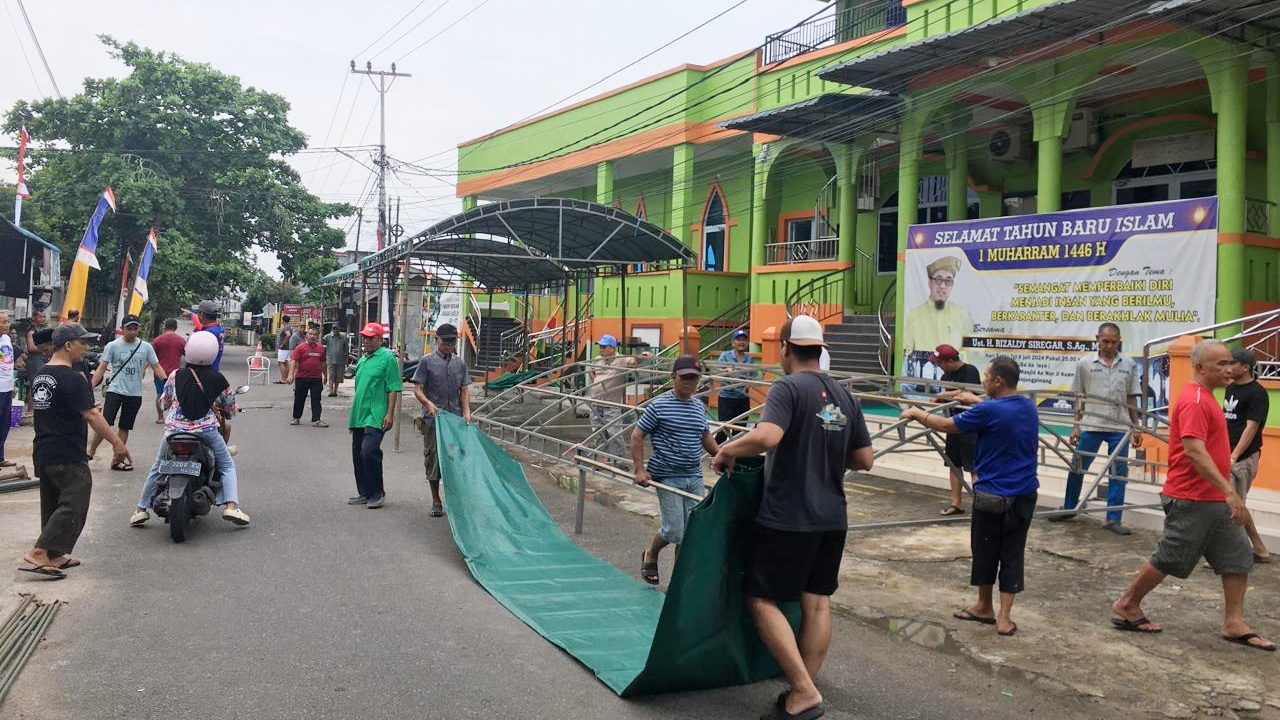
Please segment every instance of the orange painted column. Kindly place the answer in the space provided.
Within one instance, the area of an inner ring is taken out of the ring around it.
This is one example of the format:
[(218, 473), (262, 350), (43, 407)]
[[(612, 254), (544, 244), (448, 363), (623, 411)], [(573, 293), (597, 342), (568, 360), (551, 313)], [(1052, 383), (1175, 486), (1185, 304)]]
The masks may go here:
[(1168, 351), (1169, 357), (1169, 403), (1171, 408), (1175, 405), (1183, 388), (1193, 380), (1193, 367), (1191, 361), (1191, 352), (1195, 345), (1199, 343), (1201, 338), (1194, 336), (1182, 336), (1171, 344)]
[(700, 351), (700, 332), (694, 326), (686, 326), (682, 331), (680, 337), (682, 350), (682, 354), (688, 354), (698, 356)]

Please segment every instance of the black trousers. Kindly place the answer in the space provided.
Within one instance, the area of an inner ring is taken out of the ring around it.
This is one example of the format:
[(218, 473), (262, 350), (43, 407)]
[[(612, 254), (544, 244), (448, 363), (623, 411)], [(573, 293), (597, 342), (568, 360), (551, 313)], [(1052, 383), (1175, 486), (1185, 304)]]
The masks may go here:
[(37, 468), (40, 488), (42, 532), (34, 547), (46, 550), (51, 557), (58, 557), (72, 552), (85, 525), (89, 508), (92, 483), (92, 476), (87, 462), (73, 464), (47, 465)]
[(311, 404), (311, 422), (320, 421), (321, 415), (321, 392), (323, 387), (322, 378), (295, 378), (294, 383), (293, 419), (301, 419), (307, 396), (309, 393)]
[[(750, 410), (750, 397), (742, 397), (726, 396), (722, 394), (718, 398), (718, 414), (717, 419), (721, 422), (726, 422)], [(723, 429), (716, 433), (717, 444), (721, 444), (734, 433)], [(743, 419), (737, 424), (745, 424), (747, 420)]]
[(971, 586), (995, 585), (999, 580), (999, 592), (1015, 594), (1024, 590), (1024, 559), (1026, 539), (1037, 502), (1037, 493), (1013, 497), (1007, 512), (1001, 513), (988, 513), (974, 509), (971, 522), (971, 549), (972, 555)]

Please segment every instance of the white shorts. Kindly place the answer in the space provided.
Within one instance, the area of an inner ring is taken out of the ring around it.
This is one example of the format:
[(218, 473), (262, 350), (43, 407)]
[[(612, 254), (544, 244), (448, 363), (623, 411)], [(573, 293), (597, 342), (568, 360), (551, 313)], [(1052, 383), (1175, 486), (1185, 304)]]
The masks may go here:
[(290, 359), (290, 351), (286, 350), (277, 350), (277, 359), (278, 363), (282, 364), (287, 363)]

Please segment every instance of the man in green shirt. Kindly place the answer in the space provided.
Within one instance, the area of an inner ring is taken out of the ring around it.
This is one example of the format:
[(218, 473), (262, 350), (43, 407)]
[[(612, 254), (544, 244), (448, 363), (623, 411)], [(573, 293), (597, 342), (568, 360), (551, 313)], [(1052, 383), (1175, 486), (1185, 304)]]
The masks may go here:
[(383, 506), (385, 494), (383, 482), (382, 451), (380, 446), (385, 433), (394, 425), (399, 397), (402, 387), (399, 364), (394, 354), (383, 346), (384, 327), (371, 321), (360, 332), (363, 355), (356, 365), (353, 401), (349, 418), (349, 426), (352, 436), (352, 455), (354, 472), (358, 495), (348, 500), (349, 505), (363, 505), (374, 510)]

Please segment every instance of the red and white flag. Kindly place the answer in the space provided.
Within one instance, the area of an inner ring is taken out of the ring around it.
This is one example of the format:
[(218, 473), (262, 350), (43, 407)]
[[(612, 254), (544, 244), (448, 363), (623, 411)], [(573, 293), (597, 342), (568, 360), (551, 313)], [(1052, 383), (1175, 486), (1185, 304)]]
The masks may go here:
[(25, 184), (25, 171), (24, 166), (25, 150), (29, 137), (24, 124), (20, 131), (20, 138), (17, 163), (17, 184), (16, 195), (20, 198), (29, 198), (30, 194)]

